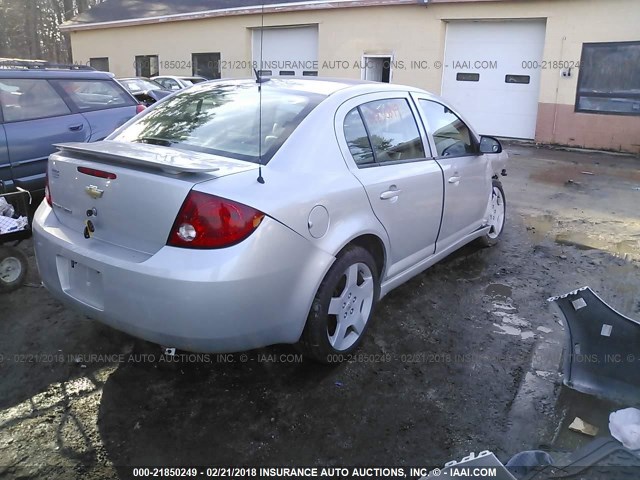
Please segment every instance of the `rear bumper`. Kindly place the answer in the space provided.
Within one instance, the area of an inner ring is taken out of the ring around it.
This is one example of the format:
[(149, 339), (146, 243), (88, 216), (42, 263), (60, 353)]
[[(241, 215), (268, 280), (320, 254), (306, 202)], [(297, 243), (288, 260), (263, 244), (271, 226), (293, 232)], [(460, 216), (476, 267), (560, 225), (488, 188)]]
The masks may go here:
[(71, 307), (114, 328), (155, 343), (190, 351), (203, 352), (225, 352), (240, 351), (278, 343), (293, 343), (299, 339), (314, 296), (321, 281), (334, 259), (288, 228), (267, 217), (256, 231), (245, 241), (232, 247), (216, 250), (191, 250), (165, 246), (152, 256), (95, 240), (86, 240), (80, 233), (70, 230), (61, 224), (49, 206), (44, 201), (38, 209), (33, 222), (34, 244), (38, 266), (42, 280), (52, 295)]

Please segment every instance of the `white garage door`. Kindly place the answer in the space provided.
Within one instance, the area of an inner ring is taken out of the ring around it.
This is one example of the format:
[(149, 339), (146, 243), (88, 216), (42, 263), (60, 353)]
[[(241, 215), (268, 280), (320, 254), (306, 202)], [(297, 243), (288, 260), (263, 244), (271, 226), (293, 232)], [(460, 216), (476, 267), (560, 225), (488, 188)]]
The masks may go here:
[(449, 22), (447, 26), (442, 91), (442, 96), (456, 106), (481, 134), (528, 139), (534, 139), (540, 87), (540, 65), (535, 65), (542, 61), (546, 25), (544, 20), (519, 21), (471, 21)]
[(318, 47), (318, 26), (306, 26), (304, 27), (270, 28), (264, 28), (261, 40), (260, 29), (253, 30), (253, 60), (255, 64), (260, 64), (261, 50), (263, 66), (262, 70), (264, 75), (299, 75), (312, 76), (317, 75)]

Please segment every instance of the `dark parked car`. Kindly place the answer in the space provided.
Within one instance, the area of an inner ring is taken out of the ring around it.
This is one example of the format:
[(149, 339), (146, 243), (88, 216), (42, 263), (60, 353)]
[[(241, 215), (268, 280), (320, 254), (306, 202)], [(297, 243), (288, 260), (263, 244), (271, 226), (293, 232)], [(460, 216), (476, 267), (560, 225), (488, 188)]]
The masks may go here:
[(133, 77), (131, 78), (122, 78), (117, 80), (139, 101), (139, 102), (147, 106), (149, 106), (172, 93), (172, 92), (153, 80), (143, 77)]
[(18, 186), (31, 191), (43, 190), (45, 185), (45, 173), (48, 156), (55, 151), (54, 144), (70, 142), (88, 142), (101, 140), (134, 116), (143, 108), (110, 74), (76, 66), (54, 65), (41, 62), (16, 62), (0, 61), (0, 180), (9, 191)]

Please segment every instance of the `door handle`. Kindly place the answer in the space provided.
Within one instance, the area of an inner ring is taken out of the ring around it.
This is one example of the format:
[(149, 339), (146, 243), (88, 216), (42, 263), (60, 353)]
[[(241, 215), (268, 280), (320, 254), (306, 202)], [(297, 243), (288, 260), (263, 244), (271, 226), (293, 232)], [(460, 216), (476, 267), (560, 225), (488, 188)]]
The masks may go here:
[(72, 131), (81, 131), (83, 128), (83, 124), (76, 124), (78, 125), (73, 125), (69, 126), (69, 130)]
[(459, 183), (461, 177), (459, 176), (453, 176), (449, 178), (448, 181), (451, 184), (455, 184)]
[(391, 190), (385, 191), (380, 194), (380, 199), (385, 200), (393, 199), (398, 197), (399, 193), (401, 193), (401, 190), (397, 189), (393, 190)]

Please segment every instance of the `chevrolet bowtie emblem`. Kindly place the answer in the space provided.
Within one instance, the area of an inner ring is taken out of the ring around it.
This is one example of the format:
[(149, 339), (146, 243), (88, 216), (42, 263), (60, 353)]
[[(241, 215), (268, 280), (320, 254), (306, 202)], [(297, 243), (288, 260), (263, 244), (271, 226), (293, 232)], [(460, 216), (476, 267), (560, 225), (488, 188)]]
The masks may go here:
[(94, 199), (97, 199), (102, 197), (105, 191), (100, 189), (96, 186), (94, 185), (90, 185), (85, 188), (85, 192)]

